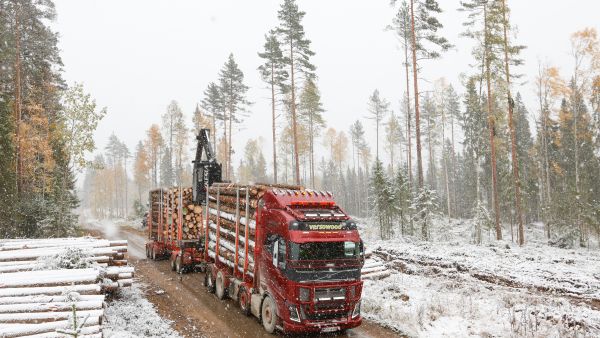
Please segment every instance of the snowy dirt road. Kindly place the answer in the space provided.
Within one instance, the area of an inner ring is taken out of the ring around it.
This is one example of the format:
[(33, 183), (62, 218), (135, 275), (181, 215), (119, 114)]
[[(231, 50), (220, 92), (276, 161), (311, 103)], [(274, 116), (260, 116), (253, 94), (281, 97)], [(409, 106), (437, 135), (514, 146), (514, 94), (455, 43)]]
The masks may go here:
[[(148, 300), (153, 303), (162, 317), (173, 321), (174, 328), (183, 336), (188, 337), (274, 337), (264, 332), (260, 324), (255, 318), (244, 316), (232, 300), (220, 301), (213, 295), (206, 292), (202, 284), (203, 274), (199, 273), (193, 273), (178, 275), (171, 271), (168, 261), (148, 261), (145, 256), (145, 232), (128, 227), (120, 227), (112, 222), (89, 221), (85, 225), (86, 229), (108, 238), (128, 239), (129, 243), (129, 262), (135, 266), (137, 279), (146, 286), (145, 294)], [(348, 332), (344, 335), (336, 335), (336, 337), (397, 337), (398, 333), (365, 320), (361, 326)]]

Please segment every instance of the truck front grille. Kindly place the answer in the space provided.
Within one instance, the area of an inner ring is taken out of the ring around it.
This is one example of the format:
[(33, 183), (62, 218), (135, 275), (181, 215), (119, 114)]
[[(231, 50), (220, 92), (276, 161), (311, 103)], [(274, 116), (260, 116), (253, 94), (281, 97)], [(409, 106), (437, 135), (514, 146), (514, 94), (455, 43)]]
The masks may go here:
[(340, 311), (345, 309), (345, 303), (343, 302), (319, 302), (314, 305), (315, 310), (320, 311), (324, 310), (335, 311)]
[(345, 319), (347, 316), (347, 312), (316, 312), (314, 313), (304, 313), (304, 317), (310, 320), (318, 321), (319, 320), (328, 320), (341, 319)]

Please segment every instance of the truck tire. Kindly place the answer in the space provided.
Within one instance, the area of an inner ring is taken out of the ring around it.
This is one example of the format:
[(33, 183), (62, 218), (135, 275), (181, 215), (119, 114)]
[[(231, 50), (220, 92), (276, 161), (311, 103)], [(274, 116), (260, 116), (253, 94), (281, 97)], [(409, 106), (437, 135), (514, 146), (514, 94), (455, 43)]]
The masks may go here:
[(215, 293), (218, 299), (222, 300), (225, 299), (227, 289), (226, 291), (225, 282), (226, 282), (225, 277), (221, 271), (218, 271), (217, 274), (215, 282)]
[(209, 293), (214, 293), (215, 291), (215, 284), (212, 278), (210, 269), (207, 268), (206, 271), (204, 278), (204, 285)]
[(181, 274), (184, 272), (184, 268), (182, 262), (182, 257), (179, 255), (178, 255), (175, 260), (174, 263), (175, 267), (175, 271), (179, 274)]
[(171, 255), (170, 259), (170, 263), (171, 269), (172, 271), (176, 271), (176, 266), (175, 261)]
[(262, 302), (261, 313), (261, 318), (264, 329), (270, 334), (274, 333), (277, 321), (276, 308), (276, 304), (270, 296), (266, 296)]
[(246, 292), (246, 288), (243, 286), (241, 286), (238, 292), (238, 302), (241, 310), (244, 315), (249, 316), (250, 314), (250, 295)]

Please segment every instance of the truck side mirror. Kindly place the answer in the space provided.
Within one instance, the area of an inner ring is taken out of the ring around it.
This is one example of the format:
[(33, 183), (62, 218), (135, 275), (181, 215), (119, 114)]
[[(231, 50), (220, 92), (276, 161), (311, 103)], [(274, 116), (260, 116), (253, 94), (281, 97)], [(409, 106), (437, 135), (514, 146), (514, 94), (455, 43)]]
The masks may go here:
[(278, 256), (279, 250), (278, 252), (279, 246), (279, 242), (277, 241), (275, 241), (273, 245), (273, 260), (272, 262), (275, 267), (279, 266), (278, 265)]

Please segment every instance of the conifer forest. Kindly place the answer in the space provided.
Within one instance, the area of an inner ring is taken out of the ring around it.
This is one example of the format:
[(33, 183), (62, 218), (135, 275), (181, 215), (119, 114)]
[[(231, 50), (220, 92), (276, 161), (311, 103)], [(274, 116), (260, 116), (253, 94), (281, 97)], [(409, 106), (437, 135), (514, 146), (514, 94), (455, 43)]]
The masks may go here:
[[(600, 15), (600, 2), (578, 0), (562, 4), (558, 1), (462, 0), (412, 0), (311, 2), (303, 0), (192, 2), (144, 2), (40, 0), (0, 0), (0, 238), (64, 238), (105, 232), (113, 228), (123, 238), (137, 231), (141, 242), (148, 238), (141, 225), (152, 213), (148, 195), (156, 188), (191, 187), (198, 134), (206, 128), (225, 182), (303, 187), (332, 193), (337, 204), (356, 221), (368, 257), (386, 268), (385, 277), (364, 280), (362, 304), (363, 330), (356, 335), (420, 337), (594, 337), (600, 335)], [(230, 332), (201, 325), (198, 333), (169, 316), (157, 337), (255, 336), (252, 322)], [(113, 326), (103, 337), (125, 336)], [(5, 324), (0, 310), (0, 337)], [(130, 336), (146, 336), (133, 330)]]

